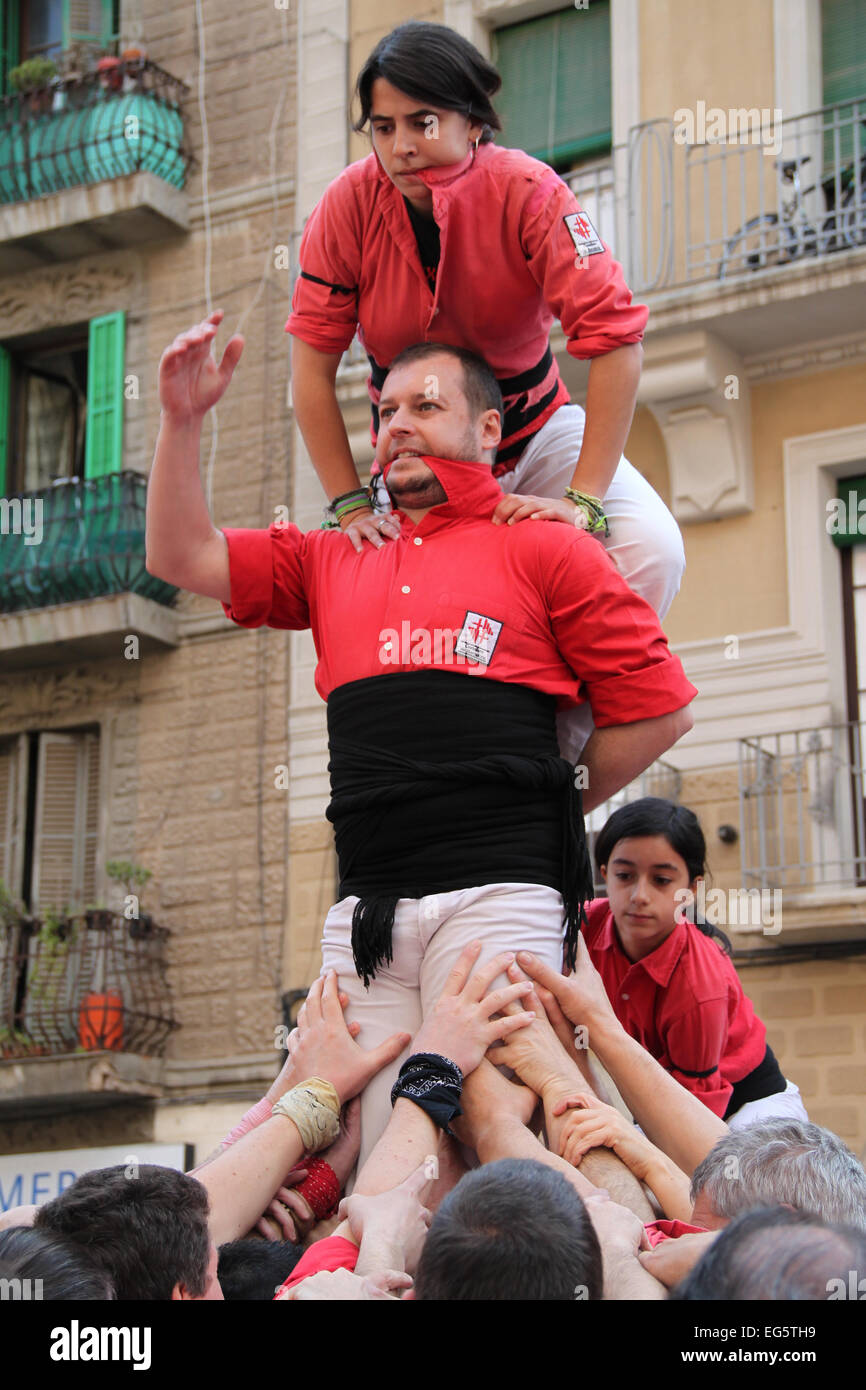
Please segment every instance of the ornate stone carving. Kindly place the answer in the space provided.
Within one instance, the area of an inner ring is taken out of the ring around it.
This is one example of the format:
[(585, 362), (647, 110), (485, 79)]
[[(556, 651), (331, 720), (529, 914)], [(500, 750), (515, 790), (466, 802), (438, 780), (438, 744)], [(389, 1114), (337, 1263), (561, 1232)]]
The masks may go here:
[(57, 328), (91, 318), (102, 312), (112, 312), (120, 305), (129, 306), (138, 295), (140, 277), (137, 260), (123, 252), (112, 258), (104, 257), (37, 270), (15, 277), (8, 284), (0, 279), (0, 330), (4, 338), (48, 328)]
[(35, 722), (45, 725), (55, 724), (59, 719), (94, 717), (109, 703), (114, 704), (125, 694), (127, 702), (139, 699), (137, 691), (131, 688), (129, 681), (104, 671), (80, 667), (65, 671), (48, 670), (7, 676), (0, 685), (0, 727), (10, 731)]

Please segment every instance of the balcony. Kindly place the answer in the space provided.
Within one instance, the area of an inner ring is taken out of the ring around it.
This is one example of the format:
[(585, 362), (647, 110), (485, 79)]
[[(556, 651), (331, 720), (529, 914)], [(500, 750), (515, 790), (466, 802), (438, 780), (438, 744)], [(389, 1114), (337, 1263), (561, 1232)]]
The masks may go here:
[(188, 213), (184, 185), (190, 161), (180, 106), (187, 87), (151, 62), (137, 59), (106, 72), (56, 80), (52, 88), (0, 98), (0, 236), (3, 270), (12, 272), (33, 266), (134, 245), (188, 230)]
[(107, 911), (94, 910), (63, 918), (47, 913), (39, 920), (11, 911), (7, 898), (0, 926), (0, 1106), (37, 1110), (53, 1106), (60, 1095), (72, 1105), (93, 1105), (122, 1097), (141, 1098), (160, 1094), (161, 1060), (171, 1033), (177, 1028), (166, 972), (166, 945), (170, 933), (143, 916), (135, 921)]
[(121, 639), (136, 634), (144, 647), (177, 645), (177, 618), (171, 608), (178, 590), (147, 573), (145, 566), (145, 510), (147, 479), (129, 470), (90, 479), (60, 479), (44, 490), (0, 499), (0, 616), (0, 652), (3, 668), (51, 664), (123, 649)]
[(788, 940), (817, 928), (834, 927), (839, 937), (863, 940), (866, 921), (866, 768), (864, 764), (864, 722), (855, 721), (741, 739), (739, 746), (739, 781), (742, 881), (749, 893), (775, 894), (785, 903)]

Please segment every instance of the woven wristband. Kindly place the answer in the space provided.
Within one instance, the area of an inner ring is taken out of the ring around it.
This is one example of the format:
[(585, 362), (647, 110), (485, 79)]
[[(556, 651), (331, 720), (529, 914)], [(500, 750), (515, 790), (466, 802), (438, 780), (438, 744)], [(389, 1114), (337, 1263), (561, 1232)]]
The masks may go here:
[(331, 1165), (321, 1158), (299, 1163), (295, 1168), (306, 1168), (308, 1176), (295, 1190), (306, 1200), (317, 1219), (321, 1221), (331, 1216), (338, 1206), (341, 1192), (339, 1180)]
[(305, 1152), (314, 1153), (331, 1145), (340, 1134), (340, 1105), (337, 1093), (331, 1083), (321, 1078), (311, 1078), (282, 1096), (272, 1107), (272, 1115), (282, 1114), (294, 1122), (304, 1143)]

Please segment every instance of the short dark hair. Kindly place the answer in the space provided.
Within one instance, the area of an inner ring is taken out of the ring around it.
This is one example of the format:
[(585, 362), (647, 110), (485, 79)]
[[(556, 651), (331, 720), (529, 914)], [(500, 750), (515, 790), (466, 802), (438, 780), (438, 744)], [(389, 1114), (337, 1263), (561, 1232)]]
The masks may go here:
[(551, 1300), (600, 1299), (602, 1295), (602, 1256), (596, 1233), (581, 1198), (560, 1172), (532, 1159), (504, 1159), (486, 1165), (464, 1176), (441, 1204), (430, 1227), (416, 1272), (415, 1295), (418, 1300)]
[(65, 1239), (111, 1277), (119, 1300), (169, 1301), (175, 1286), (182, 1283), (195, 1298), (205, 1294), (211, 1243), (208, 1226), (208, 1192), (195, 1178), (166, 1167), (144, 1164), (136, 1167), (134, 1176), (127, 1176), (128, 1169), (122, 1165), (85, 1172), (70, 1187), (37, 1211), (33, 1227)]
[(671, 1298), (680, 1301), (818, 1301), (836, 1297), (848, 1297), (849, 1274), (854, 1270), (856, 1283), (866, 1275), (866, 1236), (854, 1228), (828, 1224), (813, 1215), (780, 1206), (754, 1208), (739, 1215), (721, 1231), (686, 1278), (671, 1292)]
[(113, 1285), (106, 1271), (97, 1268), (79, 1249), (56, 1237), (29, 1227), (12, 1227), (0, 1233), (0, 1282), (5, 1296), (8, 1280), (29, 1281), (31, 1296), (46, 1301), (111, 1301), (115, 1296)]
[(464, 348), (449, 344), (433, 342), (413, 344), (402, 350), (394, 357), (388, 369), (389, 373), (397, 368), (440, 355), (450, 356), (460, 362), (463, 370), (463, 387), (466, 401), (475, 418), (487, 410), (496, 410), (502, 419), (504, 412), (502, 394), (497, 380), (488, 364), (478, 355)]
[(376, 44), (358, 75), (355, 91), (361, 110), (360, 119), (352, 126), (357, 132), (364, 129), (372, 112), (372, 86), (377, 78), (383, 78), (406, 95), (437, 107), (458, 111), (473, 122), (481, 122), (484, 128), (479, 142), (486, 143), (493, 139), (493, 132), (501, 129), (501, 122), (490, 100), (501, 86), (501, 78), (496, 68), (463, 36), (445, 25), (418, 21), (408, 21), (396, 27)]
[(245, 1237), (219, 1246), (218, 1276), (225, 1300), (265, 1301), (273, 1299), (277, 1290), (293, 1270), (303, 1253), (303, 1248), (289, 1241), (274, 1241)]

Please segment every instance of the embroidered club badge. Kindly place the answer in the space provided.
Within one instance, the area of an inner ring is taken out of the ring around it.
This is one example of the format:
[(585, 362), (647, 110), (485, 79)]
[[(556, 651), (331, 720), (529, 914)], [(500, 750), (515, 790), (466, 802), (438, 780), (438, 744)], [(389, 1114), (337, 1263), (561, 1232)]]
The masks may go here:
[(493, 619), (472, 611), (467, 611), (462, 629), (455, 645), (455, 653), (465, 657), (474, 663), (488, 665), (493, 655), (503, 624)]
[(583, 211), (564, 216), (563, 220), (571, 236), (577, 255), (583, 257), (603, 253), (605, 248), (591, 221)]

